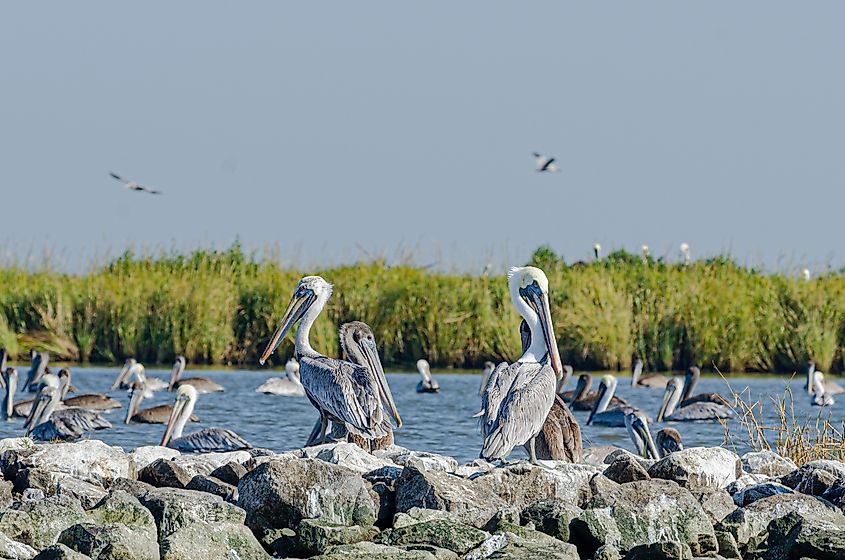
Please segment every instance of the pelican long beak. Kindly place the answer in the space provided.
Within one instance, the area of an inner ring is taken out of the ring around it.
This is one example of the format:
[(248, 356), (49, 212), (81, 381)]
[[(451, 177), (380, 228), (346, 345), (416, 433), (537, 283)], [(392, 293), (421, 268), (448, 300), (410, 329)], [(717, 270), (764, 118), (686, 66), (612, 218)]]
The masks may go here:
[(40, 423), (35, 421), (40, 419), (50, 400), (44, 393), (39, 393), (35, 399), (29, 414), (25, 421), (23, 426), (26, 430), (26, 436), (30, 435), (34, 428)]
[(177, 382), (181, 372), (181, 360), (175, 360), (171, 372), (170, 381), (168, 387), (168, 391), (172, 391), (176, 382)]
[(177, 398), (173, 406), (172, 412), (168, 421), (165, 432), (160, 444), (164, 448), (170, 440), (175, 426), (187, 402), (187, 399)]
[(133, 416), (137, 413), (142, 401), (144, 397), (144, 390), (141, 388), (133, 388), (131, 391), (130, 400), (125, 419), (125, 424), (129, 424)]
[(110, 388), (113, 390), (117, 389), (124, 382), (128, 376), (131, 370), (131, 365), (126, 363), (125, 363), (119, 374)]
[(671, 386), (668, 386), (664, 394), (658, 414), (655, 421), (659, 422), (663, 421), (664, 414), (669, 402), (671, 395), (674, 390)]
[(640, 418), (636, 418), (633, 423), (632, 426), (645, 444), (645, 449), (642, 450), (644, 458), (660, 459), (654, 442), (647, 425)]
[(402, 427), (402, 421), (389, 388), (383, 368), (379, 358), (375, 343), (368, 339), (364, 339), (362, 345), (363, 353), (368, 366), (368, 370), (373, 372), (379, 388), (380, 398), (384, 406), (387, 408), (394, 419), (397, 429)]
[(269, 357), (276, 349), (285, 335), (292, 327), (305, 313), (316, 300), (315, 294), (309, 290), (302, 294), (295, 293), (290, 302), (280, 324), (259, 361), (262, 366)]
[(551, 366), (556, 376), (560, 376), (563, 370), (562, 363), (560, 358), (552, 323), (548, 294), (538, 289), (534, 289), (530, 291), (530, 295), (527, 300), (539, 317), (541, 327), (548, 352), (549, 360)]
[(594, 405), (587, 420), (586, 425), (591, 425), (593, 419), (596, 413), (600, 403), (607, 390), (607, 386), (603, 383), (599, 387)]

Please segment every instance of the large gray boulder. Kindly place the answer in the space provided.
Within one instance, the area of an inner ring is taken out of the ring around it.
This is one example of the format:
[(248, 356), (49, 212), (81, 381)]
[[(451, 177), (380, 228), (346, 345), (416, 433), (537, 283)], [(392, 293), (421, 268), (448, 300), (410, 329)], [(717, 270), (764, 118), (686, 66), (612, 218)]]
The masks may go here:
[(403, 545), (429, 545), (453, 551), (460, 555), (464, 555), (487, 539), (490, 535), (486, 532), (449, 519), (436, 519), (393, 529), (389, 529), (377, 535), (375, 542), (394, 546)]
[(236, 487), (240, 481), (248, 472), (246, 468), (239, 463), (229, 462), (211, 471), (210, 476), (216, 478), (221, 481)]
[(300, 449), (290, 452), (301, 458), (316, 458), (331, 464), (336, 464), (362, 474), (388, 466), (398, 466), (387, 458), (374, 456), (353, 443), (338, 442)]
[(548, 535), (564, 542), (569, 541), (570, 532), (569, 528), (571, 521), (584, 512), (577, 506), (560, 501), (549, 500), (536, 503), (522, 510), (519, 521), (524, 525), (531, 523), (538, 530)]
[(377, 530), (371, 527), (336, 525), (319, 520), (304, 519), (299, 525), (296, 531), (297, 536), (292, 547), (295, 551), (309, 555), (322, 554), (331, 546), (353, 544), (363, 541), (371, 540)]
[(648, 471), (651, 477), (674, 481), (693, 492), (723, 489), (742, 475), (742, 465), (738, 455), (726, 449), (716, 447), (712, 448), (694, 447), (672, 453), (651, 466)]
[(186, 527), (198, 524), (206, 527), (221, 523), (243, 524), (246, 514), (242, 509), (226, 502), (217, 496), (197, 491), (169, 488), (159, 488), (146, 493), (140, 497), (140, 502), (151, 512), (157, 526), (159, 541)]
[(26, 544), (14, 540), (2, 533), (0, 533), (0, 557), (4, 560), (29, 560), (36, 556), (36, 550)]
[(252, 456), (247, 450), (240, 450), (238, 451), (195, 454), (182, 454), (172, 459), (172, 461), (187, 471), (191, 476), (202, 475), (208, 475), (216, 469), (230, 462), (234, 462), (244, 464), (252, 460)]
[(139, 480), (155, 487), (167, 487), (184, 489), (192, 479), (192, 475), (185, 469), (173, 461), (168, 459), (159, 458), (153, 461), (142, 469), (138, 474)]
[(139, 472), (157, 459), (162, 459), (171, 460), (181, 455), (179, 451), (167, 447), (159, 446), (143, 446), (135, 449), (129, 454), (130, 460), (134, 463), (136, 472)]
[(636, 545), (668, 540), (686, 543), (703, 553), (715, 550), (716, 544), (713, 526), (707, 514), (689, 491), (673, 482), (659, 479), (652, 479), (619, 485), (611, 491), (594, 496), (581, 515), (572, 521), (570, 541), (575, 543), (583, 555), (592, 555), (601, 545), (612, 544), (622, 552), (626, 552)]
[(155, 536), (155, 532), (144, 533), (120, 524), (99, 525), (94, 523), (80, 523), (72, 526), (62, 532), (59, 538), (59, 543), (63, 544), (76, 551), (95, 559), (108, 560), (159, 560), (159, 548)]
[(559, 501), (569, 504), (577, 504), (590, 496), (589, 482), (592, 478), (601, 473), (600, 469), (593, 466), (558, 462), (554, 469), (522, 463), (496, 469), (475, 479), (473, 483), (477, 488), (485, 490), (500, 497), (509, 507), (520, 510), (537, 503), (548, 501)]
[(421, 550), (408, 550), (403, 548), (364, 541), (355, 544), (332, 546), (322, 555), (313, 557), (313, 560), (371, 560), (375, 559), (382, 560), (438, 560), (436, 556), (429, 551)]
[(193, 524), (183, 527), (177, 531), (164, 537), (160, 544), (161, 560), (269, 560), (270, 556), (266, 553), (250, 530), (242, 524), (227, 522), (208, 524)]
[(56, 544), (44, 549), (35, 556), (34, 560), (91, 560), (89, 556), (77, 552), (62, 544)]
[(86, 514), (78, 501), (71, 499), (53, 496), (34, 501), (27, 501), (16, 503), (13, 510), (6, 510), (0, 513), (0, 526), (7, 525), (7, 516), (14, 521), (15, 533), (6, 532), (5, 526), (3, 531), (9, 536), (38, 550), (55, 543), (60, 533), (72, 525), (86, 520)]
[(536, 530), (504, 522), (493, 523), (490, 528), (495, 534), (467, 555), (468, 558), (478, 558), (482, 555), (475, 554), (483, 545), (498, 537), (506, 539), (504, 543), (494, 543), (496, 550), (488, 557), (497, 560), (519, 560), (527, 558), (532, 558), (554, 560), (579, 560), (579, 554), (577, 548), (572, 544), (561, 541)]
[(779, 494), (786, 494), (794, 492), (789, 487), (773, 481), (771, 481), (747, 487), (733, 495), (733, 501), (737, 506), (744, 507), (749, 505), (761, 499)]
[[(84, 481), (108, 487), (109, 482), (119, 477), (136, 478), (135, 464), (121, 448), (109, 446), (98, 440), (85, 440), (75, 443), (61, 443), (37, 445), (35, 450), (23, 460), (31, 468), (37, 468), (51, 473), (68, 475)], [(57, 476), (56, 480), (62, 477)]]
[(809, 520), (796, 513), (792, 512), (784, 516), (773, 520), (767, 528), (767, 540), (758, 547), (760, 548), (747, 555), (755, 558), (762, 557), (767, 559), (780, 558), (807, 558), (817, 560), (841, 560), (845, 555), (845, 532), (841, 526), (824, 522)]
[(845, 463), (831, 460), (815, 460), (803, 465), (798, 469), (784, 476), (780, 480), (786, 486), (798, 492), (814, 496), (821, 496), (840, 481), (845, 481)]
[(293, 457), (271, 460), (259, 466), (242, 478), (238, 486), (238, 505), (246, 511), (246, 522), (255, 532), (286, 528), (295, 529), (303, 519), (319, 519), (332, 524), (372, 526), (376, 518), (375, 496), (371, 494), (360, 474), (346, 468), (316, 459), (298, 459)]
[(78, 478), (68, 476), (61, 479), (56, 486), (56, 495), (60, 497), (67, 497), (73, 499), (78, 500), (84, 509), (91, 509), (109, 493), (100, 485), (77, 479)]
[(781, 456), (773, 451), (767, 450), (748, 452), (741, 457), (742, 467), (745, 472), (751, 474), (760, 474), (772, 477), (776, 477), (786, 475), (798, 468), (792, 460)]

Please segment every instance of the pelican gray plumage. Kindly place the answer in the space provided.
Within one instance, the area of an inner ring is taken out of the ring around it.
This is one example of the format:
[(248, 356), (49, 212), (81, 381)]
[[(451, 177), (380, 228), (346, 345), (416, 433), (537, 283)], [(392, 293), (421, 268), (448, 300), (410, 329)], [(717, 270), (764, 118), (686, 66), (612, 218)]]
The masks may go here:
[[(321, 416), (321, 440), (325, 441), (325, 434), (329, 421), (342, 422), (350, 433), (368, 439), (382, 438), (388, 434), (384, 428), (385, 412), (382, 406), (382, 396), (390, 394), (384, 374), (373, 376), (370, 372), (378, 371), (373, 363), (369, 368), (346, 361), (325, 357), (312, 348), (309, 339), (310, 329), (331, 295), (333, 287), (320, 276), (306, 276), (300, 280), (279, 326), (269, 342), (260, 360), (263, 365), (295, 323), (299, 322), (295, 337), (294, 352), (300, 364), (300, 378), (306, 394)], [(401, 422), (393, 402), (388, 406), (396, 422)], [(374, 344), (371, 351), (375, 352)]]
[(559, 172), (560, 170), (559, 166), (554, 163), (555, 158), (549, 158), (538, 153), (534, 152), (533, 155), (535, 159), (536, 167), (536, 172)]
[(58, 377), (60, 384), (60, 397), (64, 406), (69, 407), (81, 408), (94, 411), (103, 412), (123, 407), (120, 402), (103, 394), (87, 394), (65, 398), (71, 383), (71, 374), (70, 370), (66, 368), (62, 368), (58, 373)]
[(27, 376), (27, 380), (21, 387), (21, 392), (35, 392), (39, 390), (39, 385), (42, 377), (48, 373), (47, 368), (50, 357), (48, 352), (39, 352), (33, 349), (31, 352), (31, 366)]
[[(565, 402), (568, 402), (571, 410), (586, 411), (591, 411), (594, 407), (599, 398), (599, 390), (590, 391), (592, 383), (592, 376), (589, 374), (581, 374), (574, 391), (566, 392), (561, 395)], [(613, 395), (609, 403), (608, 407), (625, 406), (629, 406), (629, 404), (624, 398)]]
[(109, 175), (116, 180), (124, 184), (125, 188), (137, 192), (144, 192), (156, 195), (164, 193), (159, 190), (153, 189), (141, 184), (134, 181), (128, 180), (110, 171)]
[(161, 379), (156, 377), (147, 377), (145, 371), (145, 366), (137, 361), (129, 368), (128, 378), (133, 377), (144, 386), (145, 397), (150, 398), (154, 392), (168, 389), (169, 384)]
[(626, 427), (625, 419), (628, 412), (637, 409), (627, 405), (610, 406), (615, 391), (617, 386), (617, 381), (615, 377), (611, 375), (603, 376), (599, 386), (597, 398), (586, 423), (588, 425), (594, 424), (612, 427)]
[(421, 378), (416, 387), (417, 393), (438, 393), (440, 389), (439, 384), (436, 379), (433, 378), (430, 371), (430, 366), (427, 360), (423, 359), (418, 360), (416, 365)]
[(186, 378), (181, 377), (186, 367), (186, 358), (180, 355), (176, 357), (171, 372), (171, 378), (168, 387), (168, 391), (172, 391), (183, 385), (188, 384), (193, 385), (199, 394), (225, 391), (223, 387), (217, 383), (207, 378), (197, 376)]
[(659, 459), (660, 457), (651, 435), (649, 428), (649, 420), (643, 412), (637, 409), (629, 408), (625, 411), (624, 423), (630, 438), (634, 444), (638, 455), (647, 459)]
[(300, 381), (299, 373), (300, 367), (298, 362), (294, 356), (286, 362), (285, 369), (285, 376), (267, 379), (264, 383), (257, 388), (255, 392), (282, 396), (301, 397), (305, 397), (305, 391)]
[(657, 417), (657, 421), (685, 421), (712, 420), (728, 418), (734, 413), (729, 406), (708, 401), (695, 402), (683, 407), (678, 406), (682, 396), (682, 381), (677, 378), (672, 378), (668, 383)]
[(160, 445), (172, 448), (182, 452), (225, 452), (251, 448), (252, 446), (237, 434), (231, 430), (220, 428), (206, 428), (186, 436), (182, 435), (186, 423), (192, 415), (198, 396), (197, 390), (191, 385), (183, 385), (177, 389), (174, 405), (163, 436)]
[[(34, 396), (33, 398), (17, 402), (12, 405), (13, 417), (28, 418), (32, 411), (36, 399)], [(41, 376), (41, 380), (39, 386), (39, 390), (43, 387), (47, 386), (60, 389), (60, 382), (57, 376), (50, 373)], [(16, 388), (18, 378), (16, 370), (15, 373), (13, 384)], [(61, 408), (61, 403), (56, 407)]]
[(835, 400), (831, 394), (826, 392), (823, 373), (819, 371), (815, 371), (813, 375), (814, 379), (813, 384), (813, 393), (811, 396), (811, 405), (814, 406), (826, 407), (835, 404)]
[(531, 334), (529, 347), (514, 364), (500, 363), (491, 375), (482, 399), (483, 414), (480, 419), (484, 442), (480, 457), (488, 460), (505, 460), (516, 445), (528, 444), (530, 461), (536, 464), (535, 438), (541, 430), (554, 403), (556, 376), (563, 373), (552, 323), (549, 302), (547, 277), (538, 267), (512, 267), (507, 275), (511, 299), (518, 312), (526, 322)]
[(495, 364), (490, 361), (485, 361), (482, 373), (482, 378), (479, 389), (479, 396), (483, 395), (483, 393), (489, 380), (490, 376), (495, 368)]
[(679, 431), (671, 427), (664, 427), (657, 432), (656, 441), (658, 450), (663, 458), (671, 453), (683, 450), (683, 443)]
[(632, 371), (631, 386), (637, 388), (665, 388), (668, 382), (668, 378), (666, 376), (659, 374), (651, 374), (646, 376), (642, 376), (643, 366), (643, 361), (638, 358), (635, 362)]
[[(140, 407), (145, 397), (145, 390), (142, 383), (134, 381), (128, 390), (130, 399), (125, 418), (124, 423), (166, 424), (169, 420), (173, 410), (173, 404), (164, 404), (153, 407), (140, 410)], [(192, 414), (188, 419), (192, 422), (199, 422), (199, 418)]]
[(690, 367), (685, 375), (681, 400), (679, 406), (684, 407), (697, 402), (710, 402), (726, 406), (731, 406), (724, 397), (717, 393), (706, 393), (692, 394), (698, 383), (700, 376), (700, 369), (695, 366)]
[[(805, 388), (809, 392), (807, 393), (813, 395), (815, 388), (815, 380), (814, 373), (816, 372), (815, 363), (811, 360), (808, 364)], [(823, 375), (822, 379), (822, 383), (825, 394), (832, 395), (839, 394), (845, 392), (842, 386), (833, 381), (826, 380)]]
[(40, 390), (34, 401), (32, 409), (24, 425), (27, 435), (38, 441), (70, 441), (80, 438), (88, 431), (112, 428), (111, 424), (94, 411), (78, 408), (61, 408), (60, 388), (48, 385), (44, 385)]

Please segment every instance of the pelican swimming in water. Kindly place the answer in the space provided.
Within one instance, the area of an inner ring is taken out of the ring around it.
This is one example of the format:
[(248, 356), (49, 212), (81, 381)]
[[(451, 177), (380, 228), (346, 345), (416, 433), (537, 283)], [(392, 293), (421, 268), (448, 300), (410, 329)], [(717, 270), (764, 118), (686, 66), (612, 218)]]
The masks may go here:
[(60, 389), (54, 386), (44, 385), (39, 391), (33, 404), (32, 409), (24, 424), (27, 436), (39, 441), (71, 441), (79, 438), (89, 431), (111, 428), (111, 424), (94, 411), (78, 408), (61, 408)]
[(160, 445), (172, 448), (182, 452), (197, 452), (201, 453), (216, 452), (225, 452), (251, 448), (252, 446), (237, 434), (231, 430), (220, 428), (206, 428), (186, 436), (182, 435), (185, 425), (192, 415), (198, 396), (197, 390), (191, 385), (183, 385), (177, 389), (174, 405), (163, 436)]
[(679, 405), (682, 395), (682, 383), (680, 379), (672, 378), (668, 384), (657, 417), (657, 421), (684, 421), (713, 420), (729, 418), (733, 413), (732, 409), (726, 405), (708, 401), (697, 402), (681, 407)]
[[(816, 371), (814, 361), (809, 361), (807, 371), (807, 376), (805, 388), (807, 389), (808, 393), (812, 395), (814, 393), (815, 381), (814, 374)], [(825, 394), (833, 395), (845, 392), (842, 386), (835, 382), (826, 380), (822, 376), (822, 383)]]
[(42, 377), (48, 373), (48, 366), (50, 357), (48, 352), (39, 352), (33, 349), (31, 352), (31, 366), (27, 376), (26, 382), (21, 387), (21, 392), (35, 392), (39, 390), (39, 385)]
[(121, 389), (129, 389), (131, 382), (129, 378), (132, 367), (138, 362), (133, 358), (126, 358), (124, 365), (118, 375), (111, 387), (112, 390)]
[[(346, 361), (329, 358), (322, 355), (311, 347), (309, 339), (310, 329), (331, 295), (333, 287), (320, 276), (306, 276), (300, 280), (278, 328), (272, 337), (260, 360), (262, 366), (275, 350), (287, 332), (299, 321), (295, 337), (294, 353), (300, 364), (300, 378), (306, 394), (321, 416), (321, 441), (325, 441), (325, 436), (329, 421), (343, 423), (350, 433), (366, 439), (385, 438), (385, 412), (382, 403), (390, 393), (383, 372), (373, 364), (366, 367)], [(392, 399), (388, 404), (389, 412), (398, 424), (401, 420)]]
[(481, 429), (484, 440), (481, 457), (489, 461), (504, 460), (509, 456), (515, 446), (527, 444), (531, 463), (537, 462), (535, 438), (541, 431), (554, 402), (557, 376), (562, 374), (562, 364), (559, 356), (551, 318), (547, 277), (538, 267), (512, 267), (508, 274), (509, 292), (514, 305), (529, 327), (530, 334), (529, 347), (514, 364), (500, 363), (491, 375), (482, 399)]
[[(590, 391), (592, 383), (592, 376), (589, 374), (580, 374), (575, 390), (566, 392), (561, 395), (565, 402), (568, 402), (571, 410), (586, 411), (591, 411), (594, 407), (599, 398), (600, 394), (598, 390)], [(628, 402), (622, 398), (612, 394), (608, 407), (628, 406)]]
[(2, 374), (5, 390), (4, 407), (5, 419), (10, 420), (14, 415), (14, 396), (17, 386), (18, 373), (14, 367), (9, 367), (2, 370)]
[[(0, 349), (0, 373), (5, 373), (7, 366), (7, 353), (5, 349)], [(6, 387), (4, 376), (0, 376), (0, 388), (5, 389)]]
[[(7, 413), (11, 405), (11, 416), (21, 418), (28, 418), (32, 410), (36, 398), (23, 400), (16, 403), (13, 402), (14, 391), (16, 391), (19, 377), (16, 369), (10, 367), (5, 374), (7, 378), (6, 398), (7, 406)], [(41, 377), (39, 388), (48, 386), (60, 389), (60, 382), (57, 376), (48, 373)]]
[(171, 378), (168, 387), (168, 391), (172, 391), (183, 385), (188, 384), (193, 385), (199, 394), (225, 391), (223, 387), (217, 383), (205, 377), (198, 377), (180, 378), (186, 367), (186, 358), (180, 355), (176, 357), (171, 372)]
[(479, 389), (479, 396), (483, 395), (485, 389), (490, 376), (495, 368), (495, 364), (491, 361), (485, 361), (482, 373), (482, 378)]
[(433, 378), (430, 371), (430, 366), (426, 359), (421, 359), (417, 361), (417, 368), (422, 378), (417, 385), (416, 390), (419, 393), (438, 393), (440, 389), (439, 384), (436, 379)]
[(651, 374), (646, 376), (642, 376), (643, 364), (642, 360), (638, 358), (633, 366), (631, 382), (631, 386), (637, 388), (665, 388), (668, 382), (668, 378), (666, 376), (659, 374)]
[(824, 382), (823, 372), (817, 371), (813, 375), (814, 379), (813, 384), (813, 393), (811, 396), (811, 405), (814, 406), (826, 407), (835, 404), (835, 400), (831, 394), (826, 392)]
[(730, 406), (728, 402), (724, 397), (717, 393), (706, 393), (692, 394), (700, 378), (700, 368), (693, 366), (688, 369), (684, 379), (683, 390), (681, 400), (679, 406), (684, 407), (697, 402), (710, 402), (726, 406)]
[(586, 423), (588, 425), (594, 424), (612, 427), (626, 427), (625, 419), (628, 412), (637, 409), (627, 405), (621, 405), (611, 406), (612, 399), (617, 386), (617, 381), (615, 377), (611, 375), (603, 376), (599, 386), (597, 398)]
[(133, 382), (131, 378), (143, 385), (146, 398), (151, 398), (154, 392), (168, 389), (169, 384), (161, 379), (154, 377), (147, 378), (144, 365), (130, 358), (127, 362), (118, 378), (113, 385), (112, 390), (116, 387), (129, 389)]
[(305, 397), (305, 391), (300, 381), (299, 375), (300, 371), (300, 366), (296, 359), (292, 357), (287, 362), (285, 366), (285, 376), (267, 379), (264, 383), (257, 388), (255, 392), (282, 396), (301, 397)]
[(664, 427), (657, 432), (656, 441), (658, 450), (663, 458), (671, 453), (683, 450), (683, 443), (679, 431), (674, 428), (668, 427)]
[(563, 373), (560, 380), (557, 383), (556, 390), (555, 392), (559, 395), (565, 394), (564, 390), (569, 380), (572, 376), (574, 371), (572, 366), (564, 363), (563, 368)]
[(70, 369), (64, 368), (59, 371), (58, 376), (60, 384), (60, 396), (62, 403), (65, 407), (73, 407), (102, 412), (108, 411), (122, 407), (120, 402), (103, 394), (87, 394), (66, 398), (65, 397), (70, 387), (71, 377)]
[[(129, 392), (130, 399), (126, 415), (124, 421), (125, 424), (135, 423), (158, 424), (166, 424), (169, 420), (172, 414), (173, 408), (173, 404), (164, 404), (141, 410), (140, 407), (145, 397), (145, 390), (143, 386), (140, 382), (134, 381), (130, 387)], [(188, 420), (192, 422), (199, 422), (199, 418), (192, 414)]]

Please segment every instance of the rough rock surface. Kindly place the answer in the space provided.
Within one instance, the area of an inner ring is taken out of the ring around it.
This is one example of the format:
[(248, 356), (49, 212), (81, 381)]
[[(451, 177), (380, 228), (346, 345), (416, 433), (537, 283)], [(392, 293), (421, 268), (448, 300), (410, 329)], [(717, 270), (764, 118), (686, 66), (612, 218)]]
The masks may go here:
[(218, 467), (211, 472), (209, 476), (216, 478), (221, 481), (233, 486), (237, 486), (241, 478), (247, 474), (247, 469), (239, 463), (231, 461), (219, 467)]
[(790, 473), (794, 471), (798, 468), (791, 459), (785, 458), (770, 450), (748, 452), (741, 457), (742, 467), (746, 473), (755, 474), (760, 474), (772, 477), (782, 476)]
[(771, 481), (754, 485), (747, 487), (733, 495), (733, 500), (736, 505), (742, 507), (747, 506), (761, 499), (778, 494), (786, 494), (794, 492), (791, 488), (776, 482)]
[(248, 451), (244, 450), (214, 453), (192, 454), (183, 454), (178, 456), (173, 459), (175, 463), (187, 471), (192, 477), (196, 475), (208, 475), (216, 469), (230, 462), (245, 464), (251, 461), (252, 457)]
[(65, 477), (60, 480), (56, 486), (56, 495), (60, 497), (66, 497), (78, 500), (84, 509), (90, 509), (106, 496), (107, 492), (102, 486), (83, 481), (73, 477)]
[(58, 542), (65, 545), (74, 550), (95, 559), (148, 560), (159, 560), (159, 548), (154, 532), (144, 535), (123, 525), (117, 524), (99, 525), (91, 523), (80, 523), (72, 526), (62, 532)]
[(238, 492), (236, 487), (221, 481), (211, 476), (201, 475), (195, 475), (186, 486), (186, 489), (204, 492), (216, 495), (229, 502), (236, 503), (238, 498)]
[(693, 494), (709, 517), (714, 524), (720, 521), (737, 509), (731, 495), (728, 492), (721, 490), (709, 492), (699, 493)]
[(622, 454), (617, 456), (608, 466), (603, 473), (609, 479), (620, 484), (637, 480), (645, 480), (650, 478), (647, 469), (641, 465), (639, 461), (627, 454)]
[(139, 480), (155, 487), (167, 487), (184, 489), (192, 479), (192, 475), (186, 470), (171, 460), (167, 459), (159, 458), (153, 461), (141, 470), (138, 475)]
[(0, 558), (7, 560), (29, 560), (36, 555), (36, 550), (26, 544), (15, 541), (4, 534), (0, 532)]
[(401, 545), (424, 544), (446, 549), (463, 555), (479, 545), (491, 535), (485, 532), (458, 522), (445, 519), (436, 519), (394, 529), (389, 529), (377, 535), (375, 542), (396, 546)]
[(28, 466), (41, 469), (53, 473), (62, 473), (84, 481), (106, 486), (112, 480), (118, 477), (135, 478), (136, 473), (134, 464), (127, 454), (120, 448), (109, 446), (98, 440), (84, 440), (76, 443), (62, 443), (37, 445), (34, 451), (27, 456), (25, 461)]
[(521, 463), (497, 469), (475, 479), (472, 483), (478, 488), (499, 496), (506, 505), (518, 510), (543, 501), (556, 500), (571, 504), (576, 504), (590, 493), (589, 484), (592, 478), (601, 473), (601, 469), (591, 466), (558, 462), (553, 469)]
[(144, 446), (134, 449), (129, 455), (130, 460), (134, 463), (136, 472), (140, 473), (142, 469), (146, 467), (154, 461), (158, 459), (163, 459), (170, 460), (180, 456), (180, 452), (171, 448), (159, 446)]
[(201, 492), (170, 488), (158, 488), (141, 496), (140, 501), (152, 514), (158, 528), (159, 539), (163, 539), (173, 533), (189, 525), (198, 524), (210, 525), (217, 523), (226, 523), (243, 524), (245, 519), (245, 512), (240, 508), (225, 502), (217, 496)]
[(542, 501), (534, 504), (524, 509), (520, 515), (520, 522), (524, 525), (531, 523), (538, 530), (552, 537), (565, 542), (569, 540), (569, 526), (572, 520), (577, 518), (583, 511), (576, 506), (559, 501)]
[(660, 478), (674, 481), (691, 491), (704, 491), (724, 488), (742, 475), (742, 466), (739, 457), (731, 451), (721, 448), (712, 448), (694, 447), (673, 453), (657, 462), (648, 469), (649, 475), (654, 478)]
[(270, 556), (266, 553), (249, 529), (240, 523), (223, 522), (210, 524), (191, 524), (163, 538), (160, 544), (161, 560), (269, 560)]
[(34, 560), (90, 560), (90, 557), (75, 551), (62, 544), (55, 544), (44, 549), (34, 557)]
[(0, 523), (5, 524), (8, 515), (15, 517), (16, 535), (3, 531), (9, 536), (20, 542), (27, 544), (38, 550), (55, 543), (60, 533), (67, 528), (86, 519), (85, 513), (78, 501), (54, 496), (35, 501), (29, 501), (17, 503), (14, 510), (7, 510), (1, 513), (2, 519)]

